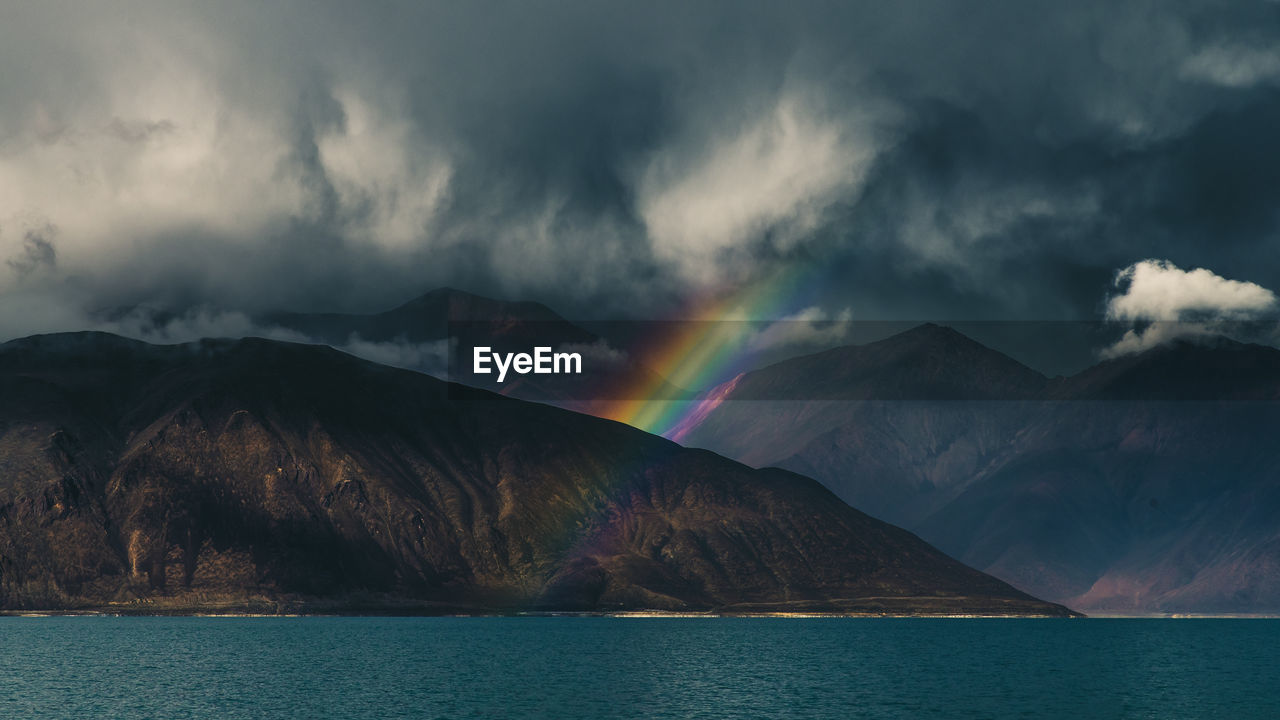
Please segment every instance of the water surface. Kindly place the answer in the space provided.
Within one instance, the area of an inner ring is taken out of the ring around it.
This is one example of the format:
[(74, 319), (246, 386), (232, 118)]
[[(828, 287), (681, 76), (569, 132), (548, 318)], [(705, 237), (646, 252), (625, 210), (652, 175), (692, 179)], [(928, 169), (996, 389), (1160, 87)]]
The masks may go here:
[(101, 718), (810, 718), (1043, 718), (1280, 717), (1280, 620), (1207, 619), (1183, 620), (648, 618), (570, 617), (458, 618), (220, 618), (0, 617), (0, 717)]

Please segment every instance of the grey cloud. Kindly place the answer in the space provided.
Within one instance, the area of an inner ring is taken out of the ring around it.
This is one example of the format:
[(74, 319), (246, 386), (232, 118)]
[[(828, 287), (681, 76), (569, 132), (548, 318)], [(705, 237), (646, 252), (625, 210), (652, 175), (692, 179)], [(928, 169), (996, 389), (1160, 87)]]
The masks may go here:
[[(663, 317), (690, 301), (751, 285), (786, 265), (808, 266), (806, 288), (778, 318), (816, 306), (830, 315), (852, 307), (855, 317), (1097, 319), (1114, 271), (1148, 256), (1280, 288), (1280, 267), (1255, 261), (1280, 234), (1272, 189), (1280, 179), (1274, 128), (1280, 115), (1269, 48), (1280, 44), (1278, 9), (1268, 4), (1049, 2), (767, 3), (300, 3), (165, 3), (137, 0), (113, 8), (66, 3), (23, 4), (0, 31), (0, 224), (7, 228), (36, 212), (60, 227), (56, 261), (0, 280), (0, 295), (43, 291), (91, 309), (144, 302), (172, 309), (378, 311), (440, 284), (547, 302), (569, 317)], [(33, 256), (20, 246), (7, 255), (25, 269)]]
[(20, 251), (5, 261), (7, 266), (21, 278), (41, 269), (53, 270), (57, 264), (57, 251), (53, 241), (57, 229), (49, 223), (40, 227), (28, 229), (24, 232)]
[(174, 132), (176, 127), (173, 122), (163, 119), (151, 121), (147, 120), (126, 120), (118, 117), (112, 119), (106, 128), (107, 132), (122, 141), (129, 143), (139, 143)]

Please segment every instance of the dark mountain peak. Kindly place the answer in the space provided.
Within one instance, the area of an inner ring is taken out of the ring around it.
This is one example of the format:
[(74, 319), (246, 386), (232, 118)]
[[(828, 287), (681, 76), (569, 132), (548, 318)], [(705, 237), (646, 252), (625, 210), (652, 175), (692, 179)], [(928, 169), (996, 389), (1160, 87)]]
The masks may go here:
[(0, 352), (18, 352), (29, 351), (69, 353), (79, 351), (109, 348), (126, 348), (147, 347), (148, 343), (127, 338), (112, 333), (97, 331), (77, 331), (71, 332), (37, 334), (8, 341), (0, 345)]
[(1181, 400), (1280, 400), (1280, 349), (1252, 343), (1244, 343), (1220, 336), (1173, 339), (1141, 352), (1107, 360), (1055, 384), (1054, 396), (1078, 399)]
[[(178, 401), (178, 394), (204, 392), (210, 387), (202, 380), (222, 376), (223, 391), (233, 384), (238, 391), (274, 392), (274, 388), (292, 383), (300, 377), (329, 377), (335, 385), (353, 373), (402, 372), (421, 385), (438, 384), (436, 395), (443, 395), (443, 383), (424, 375), (393, 370), (326, 346), (253, 338), (207, 338), (180, 344), (156, 345), (101, 332), (70, 332), (27, 337), (0, 345), (0, 372), (40, 380), (67, 391), (76, 391), (79, 401), (93, 405), (117, 403), (131, 396), (145, 398), (146, 405)], [(165, 374), (176, 382), (156, 381), (159, 374)], [(161, 390), (177, 394), (160, 397)]]
[(950, 327), (932, 322), (924, 322), (908, 330), (897, 334), (893, 337), (901, 338), (956, 339), (970, 340), (967, 337)]
[(1239, 341), (1222, 335), (1176, 337), (1141, 351), (1104, 360), (1097, 365), (1078, 374), (1083, 374), (1097, 368), (1108, 367), (1132, 367), (1174, 363), (1199, 364), (1230, 364), (1244, 362), (1266, 362), (1268, 358), (1280, 358), (1280, 349), (1271, 346)]
[(999, 362), (1017, 362), (1002, 353), (986, 346), (949, 326), (927, 322), (913, 328), (876, 342), (868, 343), (863, 347), (892, 349), (900, 352), (921, 351), (944, 353), (965, 353), (971, 356), (983, 356)]
[(207, 338), (178, 344), (155, 344), (101, 331), (74, 331), (68, 332), (41, 334), (15, 339), (0, 345), (0, 353), (47, 355), (54, 361), (105, 352), (130, 354), (140, 357), (155, 356), (242, 352), (279, 353), (293, 352), (292, 348), (311, 348), (315, 351), (342, 354), (328, 347), (274, 340), (257, 337), (231, 338)]
[(528, 322), (567, 322), (543, 303), (531, 301), (511, 301), (496, 299), (449, 287), (440, 287), (428, 292), (382, 314), (391, 315), (410, 312), (429, 314), (433, 320), (464, 321), (490, 321), (510, 318)]
[(481, 297), (473, 293), (449, 286), (441, 286), (425, 292), (421, 297), (452, 296), (458, 296)]
[(509, 301), (490, 298), (449, 287), (433, 289), (390, 310), (365, 314), (275, 312), (257, 317), (262, 324), (294, 330), (316, 341), (343, 346), (354, 337), (371, 342), (407, 342), (420, 343), (441, 340), (447, 336), (449, 322), (478, 322), (501, 328), (520, 326), (536, 327), (557, 341), (592, 342), (595, 336), (570, 323), (543, 304), (530, 301)]
[(885, 339), (862, 345), (843, 346), (814, 354), (789, 359), (746, 374), (734, 389), (734, 399), (786, 399), (797, 400), (864, 399), (903, 400), (1010, 399), (1028, 397), (1039, 391), (1047, 380), (1043, 375), (949, 327), (927, 323)]
[(1207, 351), (1224, 350), (1229, 352), (1243, 350), (1249, 348), (1263, 348), (1263, 346), (1240, 342), (1222, 335), (1208, 335), (1204, 336), (1183, 336), (1172, 338), (1141, 351), (1118, 356), (1104, 360), (1101, 364), (1121, 362), (1141, 363), (1167, 357), (1194, 357)]
[(79, 331), (36, 335), (15, 339), (0, 345), (0, 368), (24, 367), (36, 372), (66, 365), (88, 366), (103, 363), (126, 363), (136, 359), (140, 361), (164, 354), (170, 346), (158, 346), (108, 333), (96, 331)]
[(1275, 612), (1280, 603), (1275, 567), (1280, 567), (1275, 519), (1280, 502), (1275, 483), (1280, 462), (1273, 436), (1280, 425), (1280, 349), (1217, 337), (1177, 340), (1134, 354), (1107, 360), (1077, 375), (1046, 381), (1041, 391), (1021, 395), (1032, 402), (825, 402), (821, 400), (916, 398), (932, 388), (1002, 388), (984, 371), (1017, 365), (940, 328), (923, 326), (876, 343), (830, 351), (760, 370), (757, 382), (794, 382), (772, 398), (814, 402), (733, 403), (737, 386), (682, 431), (681, 441), (759, 466), (780, 465), (819, 479), (852, 505), (918, 532), (950, 554), (1039, 595), (1080, 607), (1115, 612)]

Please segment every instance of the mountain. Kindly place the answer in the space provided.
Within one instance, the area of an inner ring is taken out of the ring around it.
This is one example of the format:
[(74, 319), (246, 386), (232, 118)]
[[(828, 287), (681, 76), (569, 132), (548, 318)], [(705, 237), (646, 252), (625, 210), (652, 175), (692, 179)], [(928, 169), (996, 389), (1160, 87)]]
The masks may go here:
[(326, 347), (253, 339), (156, 346), (99, 333), (36, 336), (0, 345), (0, 604), (4, 608), (104, 608), (125, 612), (257, 609), (437, 612), (640, 609), (811, 610), (920, 613), (1069, 614), (950, 559), (911, 534), (855, 511), (811, 479), (781, 470), (753, 470), (706, 451), (691, 450), (624, 425), (369, 363)]
[[(262, 326), (290, 330), (313, 342), (327, 344), (372, 360), (432, 374), (513, 397), (544, 402), (590, 414), (605, 414), (622, 388), (651, 388), (653, 395), (681, 400), (693, 394), (673, 385), (647, 367), (611, 346), (609, 340), (570, 322), (539, 302), (496, 300), (450, 288), (440, 288), (387, 311), (369, 314), (306, 313), (275, 312), (263, 314), (254, 319)], [(540, 346), (581, 355), (581, 373), (568, 377), (552, 375), (511, 375), (499, 381), (496, 374), (473, 374), (471, 349), (481, 345), (502, 353), (527, 353)]]
[[(928, 323), (871, 344), (845, 346), (781, 361), (758, 371), (745, 373), (703, 394), (705, 401), (684, 426), (675, 427), (671, 435), (682, 437), (696, 430), (704, 442), (733, 448), (731, 452), (754, 461), (780, 456), (780, 447), (793, 447), (825, 431), (854, 402), (980, 401), (1033, 398), (1042, 392), (1047, 381), (1042, 375), (999, 353), (985, 347), (950, 328)], [(786, 408), (797, 411), (786, 420), (794, 425), (781, 436), (767, 431), (758, 436), (743, 436), (744, 427), (720, 428), (725, 416), (712, 414), (710, 409), (726, 400), (770, 401), (770, 408)]]
[[(620, 400), (665, 398), (673, 400), (689, 400), (694, 394), (669, 382), (629, 352), (630, 347), (574, 324), (539, 302), (496, 300), (452, 288), (439, 288), (391, 309), (372, 313), (332, 313), (266, 312), (242, 319), (249, 327), (232, 324), (242, 333), (330, 346), (374, 362), (412, 370), (521, 399), (532, 400), (609, 418)], [(183, 315), (144, 306), (124, 306), (101, 311), (94, 315), (107, 328), (125, 328), (128, 335), (146, 340), (192, 337), (192, 330), (220, 332), (220, 326), (193, 325), (191, 314)], [(473, 373), (473, 349), (481, 346), (501, 355), (530, 353), (539, 347), (580, 356), (573, 375), (509, 373), (500, 380), (491, 363), (489, 373)], [(203, 308), (201, 312), (217, 318), (217, 309)], [(612, 323), (614, 329), (628, 323)]]
[(450, 322), (488, 324), (519, 334), (521, 328), (536, 327), (539, 337), (550, 343), (591, 343), (598, 339), (595, 335), (572, 324), (541, 303), (526, 301), (508, 301), (492, 299), (452, 288), (438, 288), (387, 311), (365, 314), (270, 312), (255, 317), (260, 324), (293, 330), (317, 342), (333, 345), (346, 344), (353, 335), (367, 342), (425, 342), (446, 339)]
[(1004, 444), (1007, 430), (1024, 412), (1018, 401), (1034, 399), (1044, 392), (1048, 380), (1029, 368), (946, 327), (927, 324), (880, 341), (858, 346), (848, 346), (787, 360), (741, 376), (708, 394), (715, 409), (690, 414), (694, 422), (672, 434), (684, 443), (713, 450), (753, 466), (779, 465), (812, 475), (862, 510), (897, 524), (912, 525), (946, 500), (992, 451)]
[(1280, 350), (1221, 339), (1175, 343), (1099, 364), (1071, 377), (1049, 379), (948, 329), (926, 326), (878, 343), (842, 348), (762, 368), (711, 394), (719, 401), (680, 436), (687, 445), (708, 448), (756, 466), (776, 465), (815, 477), (848, 502), (882, 519), (904, 526), (959, 559), (1031, 593), (1092, 612), (1140, 613), (1163, 612), (1280, 613), (1280, 448), (1273, 440), (1280, 418)]

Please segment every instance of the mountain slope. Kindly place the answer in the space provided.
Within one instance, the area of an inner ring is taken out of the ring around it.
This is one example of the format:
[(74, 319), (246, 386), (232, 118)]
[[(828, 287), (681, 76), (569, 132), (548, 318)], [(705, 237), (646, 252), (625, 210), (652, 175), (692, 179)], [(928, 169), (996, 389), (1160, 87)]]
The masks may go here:
[(817, 477), (844, 499), (856, 498), (855, 506), (895, 524), (912, 524), (952, 496), (988, 456), (1002, 447), (1026, 410), (1022, 403), (1040, 396), (1049, 381), (1044, 376), (948, 328), (927, 324), (881, 341), (860, 346), (847, 346), (788, 360), (748, 373), (733, 381), (730, 392), (712, 391), (721, 403), (693, 426), (680, 429), (684, 444), (707, 448), (754, 466), (777, 465)]
[[(927, 327), (891, 345), (918, 347), (914, 354), (875, 352), (880, 368), (863, 371), (860, 377), (891, 379), (875, 389), (848, 379), (847, 362), (872, 356), (871, 347), (833, 351), (841, 362), (819, 363), (820, 356), (758, 370), (756, 383), (792, 388), (798, 399), (736, 403), (737, 387), (683, 437), (686, 444), (710, 448), (755, 465), (778, 465), (815, 477), (853, 505), (912, 530), (954, 556), (1034, 594), (1094, 612), (1280, 612), (1280, 559), (1275, 518), (1280, 516), (1280, 453), (1273, 439), (1280, 420), (1280, 350), (1225, 341), (1174, 344), (1100, 364), (1070, 378), (1043, 379), (991, 350), (971, 347)], [(984, 382), (1006, 371), (1012, 381)], [(953, 368), (942, 380), (931, 368)]]
[(108, 607), (126, 610), (277, 606), (300, 608), (517, 609), (721, 608), (1065, 614), (948, 558), (910, 534), (847, 507), (814, 481), (783, 471), (755, 471), (704, 451), (693, 451), (619, 424), (499, 396), (372, 364), (326, 348), (253, 340), (150, 346), (99, 333), (34, 337), (0, 346), (0, 603), (5, 608)]

